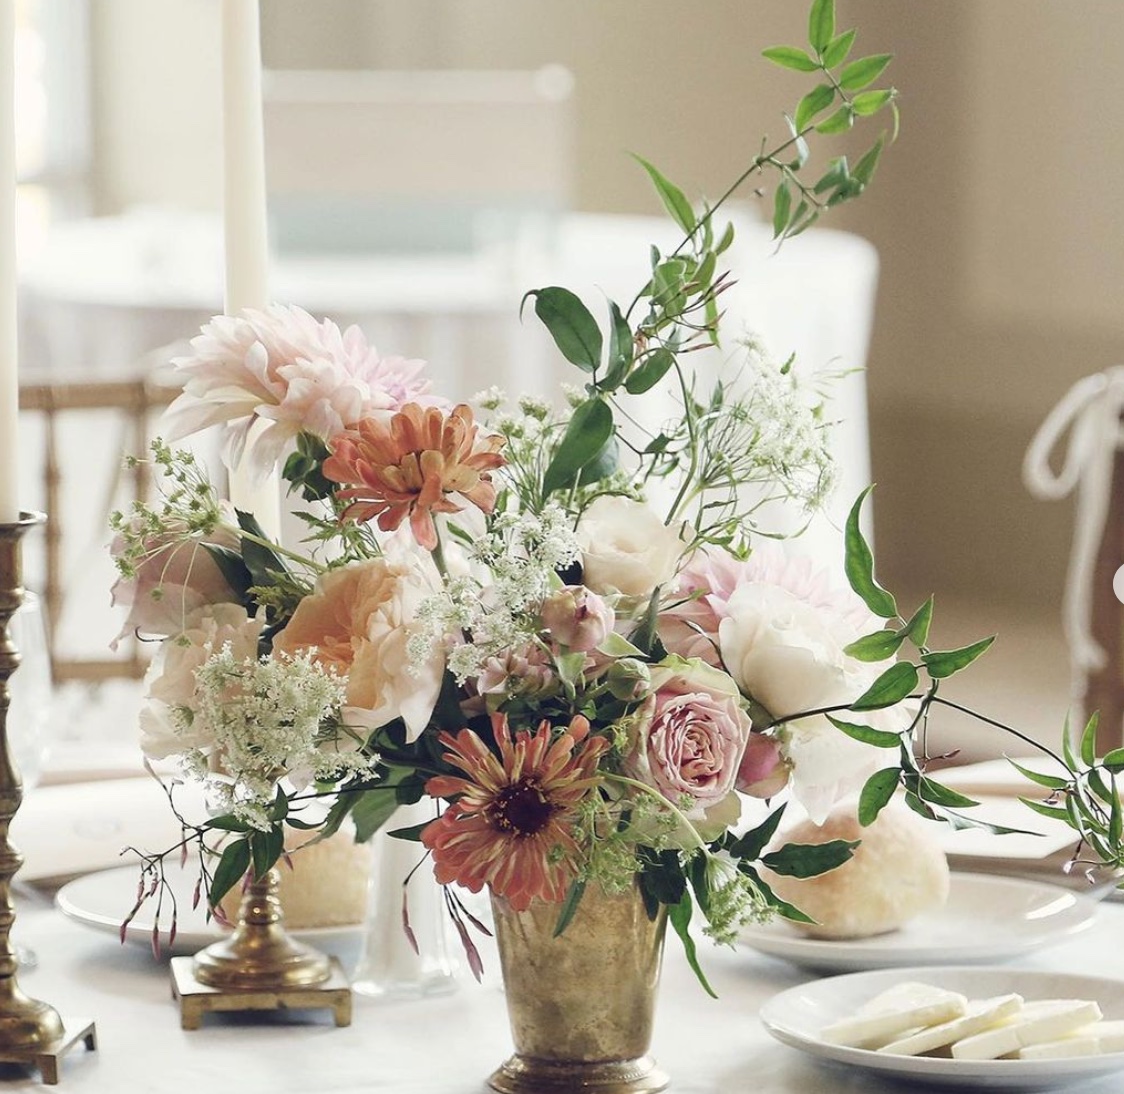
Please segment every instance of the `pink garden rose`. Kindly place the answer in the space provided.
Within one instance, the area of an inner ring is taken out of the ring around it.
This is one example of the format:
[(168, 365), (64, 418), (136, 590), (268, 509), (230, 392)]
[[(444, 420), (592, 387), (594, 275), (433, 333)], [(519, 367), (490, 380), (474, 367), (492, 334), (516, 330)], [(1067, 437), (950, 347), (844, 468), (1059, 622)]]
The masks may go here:
[(723, 802), (731, 793), (752, 726), (743, 708), (735, 683), (727, 675), (703, 663), (672, 657), (651, 668), (652, 695), (642, 708), (641, 722), (634, 748), (626, 760), (627, 773), (657, 790), (672, 803), (679, 804), (684, 797), (691, 801), (685, 815), (693, 819), (704, 817), (706, 811)]
[(421, 601), (433, 591), (429, 577), (418, 554), (404, 551), (330, 570), (320, 576), (312, 593), (302, 600), (286, 627), (274, 638), (273, 651), (293, 655), (312, 649), (318, 662), (347, 676), (347, 697), (342, 713), (346, 724), (373, 730), (401, 716), (413, 740), (428, 723), (439, 693), (444, 664), (438, 651), (423, 665), (413, 665), (406, 648), (417, 628), (416, 613)]
[(742, 562), (715, 545), (701, 548), (689, 557), (679, 573), (675, 593), (678, 603), (660, 614), (660, 636), (669, 651), (687, 658), (698, 657), (713, 665), (719, 666), (718, 637), (720, 623), (729, 615), (729, 599), (742, 584), (757, 583), (780, 586), (814, 607), (829, 610), (860, 628), (866, 625), (870, 614), (857, 596), (850, 591), (833, 589), (827, 572), (816, 569), (810, 558), (788, 558), (783, 549), (775, 544), (764, 544)]
[(431, 383), (421, 375), (425, 362), (397, 357), (381, 357), (356, 326), (342, 332), (331, 320), (318, 321), (298, 307), (273, 305), (262, 311), (247, 309), (235, 317), (215, 316), (191, 342), (191, 353), (172, 361), (184, 379), (184, 391), (166, 411), (167, 436), (174, 440), (215, 424), (224, 426), (227, 437), (226, 461), (238, 467), (251, 428), (258, 422), (265, 423), (254, 439), (248, 465), (258, 476), (268, 473), (297, 434), (306, 430), (326, 441), (369, 416), (398, 410), (409, 401), (424, 401)]
[(197, 722), (179, 712), (192, 710), (194, 705), (195, 673), (211, 655), (220, 652), (228, 642), (237, 660), (257, 659), (258, 643), (264, 624), (263, 620), (249, 617), (244, 607), (238, 604), (220, 603), (197, 610), (186, 619), (177, 635), (162, 642), (147, 671), (144, 683), (145, 705), (140, 712), (141, 749), (149, 759), (158, 760), (198, 749), (207, 752), (216, 746), (213, 738), (199, 731)]
[[(191, 615), (207, 605), (238, 602), (239, 598), (203, 544), (207, 543), (238, 550), (239, 538), (233, 527), (236, 523), (233, 507), (223, 501), (226, 519), (210, 537), (178, 541), (174, 531), (147, 541), (148, 558), (138, 566), (134, 578), (118, 578), (111, 590), (112, 605), (128, 608), (128, 615), (119, 634), (112, 644), (114, 649), (121, 639), (135, 632), (149, 637), (165, 637), (180, 633)], [(122, 537), (118, 536), (111, 549), (116, 555), (122, 548)]]
[(780, 792), (788, 783), (790, 772), (779, 743), (775, 738), (754, 732), (749, 739), (737, 773), (736, 789), (752, 797), (771, 798)]

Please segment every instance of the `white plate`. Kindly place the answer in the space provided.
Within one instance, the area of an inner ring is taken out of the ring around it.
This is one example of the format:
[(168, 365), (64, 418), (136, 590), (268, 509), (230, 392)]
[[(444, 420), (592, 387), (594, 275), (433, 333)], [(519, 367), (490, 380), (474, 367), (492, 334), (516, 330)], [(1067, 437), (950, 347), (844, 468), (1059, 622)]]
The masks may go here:
[[(83, 876), (63, 886), (56, 895), (56, 904), (64, 914), (85, 925), (119, 936), (122, 922), (135, 902), (139, 871), (139, 865), (103, 871)], [(171, 909), (166, 897), (160, 918), (162, 951), (169, 954), (192, 953), (229, 933), (214, 920), (207, 922), (204, 899), (196, 910), (191, 907), (196, 875), (190, 870), (181, 870), (176, 861), (166, 865), (166, 876), (176, 897), (177, 911), (177, 931), (173, 946), (167, 945), (167, 931), (171, 923)], [(146, 902), (126, 928), (126, 940), (151, 947), (156, 910), (156, 897)], [(294, 937), (323, 944), (352, 937), (359, 928), (355, 925), (290, 931)]]
[(985, 963), (1008, 959), (1058, 941), (1092, 925), (1096, 915), (1096, 903), (1079, 893), (1044, 883), (988, 875), (952, 873), (948, 902), (941, 908), (923, 913), (896, 931), (860, 939), (830, 940), (809, 938), (781, 919), (741, 930), (740, 941), (758, 951), (813, 968), (840, 971), (884, 968), (913, 964), (944, 964)]
[(1006, 1088), (1028, 1090), (1057, 1087), (1124, 1069), (1124, 1053), (1051, 1060), (1013, 1060), (965, 1061), (943, 1058), (896, 1056), (824, 1043), (818, 1036), (822, 1027), (851, 1013), (882, 991), (904, 981), (918, 981), (960, 992), (975, 999), (1016, 992), (1026, 999), (1079, 998), (1098, 1001), (1106, 1019), (1124, 1018), (1124, 981), (1014, 969), (988, 969), (968, 967), (925, 967), (865, 972), (816, 980), (776, 995), (761, 1008), (760, 1017), (767, 1031), (781, 1042), (820, 1058), (917, 1082), (982, 1089)]

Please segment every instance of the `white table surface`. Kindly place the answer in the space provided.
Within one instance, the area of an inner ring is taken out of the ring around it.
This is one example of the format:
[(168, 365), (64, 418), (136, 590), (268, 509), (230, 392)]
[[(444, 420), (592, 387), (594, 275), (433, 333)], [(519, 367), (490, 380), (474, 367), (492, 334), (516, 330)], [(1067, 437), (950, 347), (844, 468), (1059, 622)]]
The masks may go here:
[[(336, 1030), (327, 1011), (299, 1020), (294, 1016), (209, 1016), (200, 1031), (181, 1031), (177, 1007), (170, 998), (168, 968), (141, 946), (120, 946), (115, 938), (72, 922), (21, 886), (14, 939), (38, 952), (39, 966), (20, 975), (25, 992), (49, 1002), (64, 1014), (96, 1019), (99, 1045), (95, 1054), (78, 1047), (62, 1062), (60, 1090), (104, 1094), (194, 1092), (212, 1094), (299, 1094), (393, 1092), (397, 1094), (482, 1094), (487, 1075), (511, 1051), (503, 1000), (495, 981), (480, 987), (467, 979), (455, 994), (437, 998), (389, 1002), (356, 998), (353, 1025)], [(772, 1040), (757, 1021), (758, 1007), (773, 994), (811, 979), (809, 971), (747, 951), (701, 947), (702, 961), (720, 1000), (707, 998), (687, 968), (677, 941), (669, 938), (652, 1052), (672, 1078), (672, 1094), (846, 1094), (859, 1091), (880, 1094), (918, 1088), (822, 1065)], [(1019, 967), (1124, 977), (1124, 905), (1101, 905), (1095, 926), (1079, 936), (1013, 963)], [(36, 1077), (0, 1070), (4, 1088), (16, 1091), (43, 1090)], [(1124, 1090), (1123, 1073), (1073, 1089), (1102, 1093)], [(335, 952), (348, 961), (355, 957), (346, 948)]]

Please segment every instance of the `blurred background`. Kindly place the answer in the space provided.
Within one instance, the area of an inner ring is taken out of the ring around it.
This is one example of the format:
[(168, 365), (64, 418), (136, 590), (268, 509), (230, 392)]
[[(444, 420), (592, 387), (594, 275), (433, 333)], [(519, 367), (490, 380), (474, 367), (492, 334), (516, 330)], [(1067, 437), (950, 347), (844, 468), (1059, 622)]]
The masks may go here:
[[(899, 91), (903, 125), (867, 196), (825, 222), (871, 241), (881, 263), (866, 372), (871, 470), (876, 481), (875, 532), (881, 577), (909, 603), (937, 590), (936, 641), (945, 646), (999, 630), (1002, 638), (964, 692), (1037, 732), (1056, 734), (1069, 699), (1069, 675), (1059, 614), (1072, 526), (1071, 503), (1033, 501), (1019, 479), (1022, 454), (1043, 417), (1077, 378), (1124, 361), (1124, 222), (1113, 194), (1124, 155), (1124, 27), (1117, 0), (941, 0), (838, 0), (838, 25), (859, 27), (857, 53), (895, 53), (888, 77)], [(611, 0), (316, 0), (267, 0), (262, 5), (263, 58), (284, 98), (286, 72), (518, 71), (539, 73), (540, 97), (569, 104), (555, 144), (533, 156), (559, 183), (535, 191), (538, 211), (657, 215), (661, 208), (630, 152), (643, 154), (692, 195), (715, 197), (740, 172), (765, 132), (777, 138), (809, 79), (763, 62), (762, 48), (806, 41), (806, 5), (789, 0)], [(177, 210), (179, 229), (221, 209), (219, 0), (24, 0), (21, 58), (24, 189), (21, 265), (59, 272), (50, 234), (73, 217), (126, 217), (138, 210)], [(327, 146), (297, 145), (295, 160), (330, 186), (357, 164), (381, 180), (410, 177), (409, 134), (384, 148), (376, 132), (338, 132)], [(461, 163), (468, 173), (490, 164), (503, 178), (542, 129), (533, 124), (506, 154), (489, 146)], [(62, 352), (72, 365), (90, 346), (50, 351), (31, 332), (26, 352), (29, 369)], [(180, 231), (202, 265), (213, 261), (191, 227)], [(392, 351), (426, 357), (428, 348), (394, 344)], [(821, 163), (834, 151), (833, 137), (814, 150)], [(296, 201), (293, 225), (299, 248), (301, 207)], [(346, 201), (360, 201), (362, 188), (352, 184)]]

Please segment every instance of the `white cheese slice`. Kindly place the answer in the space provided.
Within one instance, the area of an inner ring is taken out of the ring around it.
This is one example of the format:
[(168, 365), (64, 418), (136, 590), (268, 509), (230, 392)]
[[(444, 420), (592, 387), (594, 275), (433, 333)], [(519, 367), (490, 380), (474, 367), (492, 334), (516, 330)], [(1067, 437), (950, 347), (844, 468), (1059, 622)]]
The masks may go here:
[(1101, 1019), (1100, 1007), (1094, 1001), (1074, 1000), (1041, 1000), (1027, 1003), (1017, 1015), (1001, 1025), (953, 1043), (951, 1050), (955, 1059), (984, 1060), (993, 1059), (1017, 1053), (1020, 1049), (1044, 1042), (1059, 1039), (1083, 1026)]
[(1066, 1037), (1025, 1047), (1018, 1052), (1019, 1059), (1046, 1059), (1094, 1055), (1124, 1051), (1124, 1020), (1099, 1021), (1079, 1028)]
[(860, 1048), (878, 1048), (907, 1031), (938, 1024), (963, 1015), (968, 1007), (966, 997), (959, 993), (917, 982), (904, 982), (880, 994), (862, 1007), (852, 1016), (833, 1023), (821, 1030), (821, 1038), (828, 1043)]
[(932, 1051), (986, 1030), (1000, 1022), (1016, 1016), (1023, 1007), (1023, 998), (1015, 993), (988, 999), (969, 1001), (964, 1015), (942, 1023), (909, 1033), (905, 1036), (882, 1046), (876, 1051), (887, 1054), (918, 1055)]

